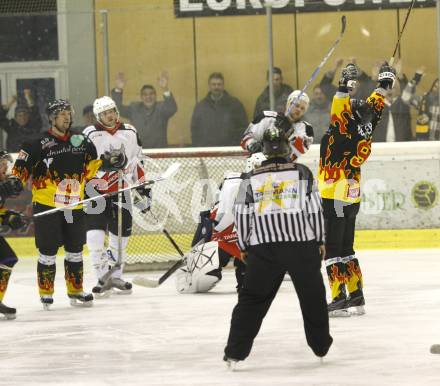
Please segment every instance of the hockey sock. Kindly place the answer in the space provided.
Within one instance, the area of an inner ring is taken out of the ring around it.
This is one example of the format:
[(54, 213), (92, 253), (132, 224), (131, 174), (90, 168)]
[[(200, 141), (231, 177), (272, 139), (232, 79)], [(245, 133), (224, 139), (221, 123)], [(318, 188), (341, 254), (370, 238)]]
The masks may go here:
[(349, 294), (351, 294), (357, 291), (362, 292), (363, 285), (363, 281), (362, 274), (358, 259), (354, 255), (350, 255), (343, 258), (345, 262), (346, 269), (347, 275), (347, 287)]
[(12, 271), (9, 267), (4, 267), (6, 268), (1, 267), (0, 270), (0, 303), (3, 299), (7, 289), (10, 276)]
[(69, 295), (83, 294), (83, 268), (82, 253), (74, 253), (76, 254), (66, 252), (66, 258), (64, 261), (65, 274), (65, 278), (68, 296)]
[(331, 295), (333, 300), (337, 298), (346, 293), (345, 289), (346, 277), (346, 267), (343, 262), (341, 257), (330, 258), (325, 260), (326, 269), (329, 280), (329, 283), (331, 291)]
[(91, 258), (94, 270), (97, 280), (98, 280), (107, 272), (108, 266), (108, 258), (104, 248), (105, 248), (105, 232), (102, 230), (91, 230), (87, 232), (87, 244), (89, 252), (90, 258)]
[(44, 264), (39, 261), (38, 263), (37, 270), (38, 281), (39, 291), (40, 296), (48, 296), (46, 295), (52, 296), (54, 292), (54, 285), (56, 270), (56, 265), (55, 263), (51, 265)]
[[(107, 250), (108, 258), (108, 262), (110, 266), (114, 266), (118, 260), (118, 236), (110, 232), (109, 235), (109, 249)], [(122, 264), (125, 260), (126, 254), (126, 248), (128, 243), (129, 237), (122, 237), (122, 246), (121, 266), (112, 273), (112, 277), (117, 278), (121, 278), (122, 274), (122, 270), (123, 264)]]

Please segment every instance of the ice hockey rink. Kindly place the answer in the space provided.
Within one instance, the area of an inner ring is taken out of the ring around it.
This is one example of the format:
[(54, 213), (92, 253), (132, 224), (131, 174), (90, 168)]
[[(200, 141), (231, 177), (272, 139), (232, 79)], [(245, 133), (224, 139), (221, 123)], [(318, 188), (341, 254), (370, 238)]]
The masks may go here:
[[(36, 283), (36, 260), (24, 258), (16, 265), (5, 300), (6, 304), (17, 307), (17, 320), (1, 320), (2, 340), (0, 355), (1, 385), (208, 385), (216, 386), (261, 385), (363, 385), (440, 386), (440, 355), (429, 354), (432, 343), (440, 343), (440, 249), (363, 251), (358, 253), (364, 274), (367, 314), (330, 320), (334, 343), (322, 365), (306, 345), (298, 302), (290, 281), (284, 282), (264, 322), (251, 354), (246, 361), (240, 362), (235, 372), (228, 372), (222, 358), (232, 309), (236, 302), (234, 270), (226, 270), (223, 279), (210, 294), (184, 295), (176, 293), (173, 276), (158, 288), (135, 287), (132, 295), (118, 295), (95, 301), (93, 308), (72, 308), (65, 294), (62, 263), (59, 259), (54, 306), (51, 311), (44, 311), (39, 301)], [(86, 261), (87, 290), (94, 284), (89, 262)], [(158, 277), (160, 272), (142, 273), (150, 277)]]

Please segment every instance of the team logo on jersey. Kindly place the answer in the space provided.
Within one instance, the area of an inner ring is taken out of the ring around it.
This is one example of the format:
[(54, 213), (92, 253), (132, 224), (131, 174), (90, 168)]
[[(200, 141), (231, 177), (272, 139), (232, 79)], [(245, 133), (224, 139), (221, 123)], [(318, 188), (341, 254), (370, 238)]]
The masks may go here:
[(76, 135), (72, 135), (70, 139), (70, 142), (74, 148), (79, 147), (83, 142), (85, 138), (82, 134), (74, 134)]
[(43, 161), (47, 168), (48, 170), (53, 161), (53, 158), (46, 158), (48, 159), (44, 159)]
[(20, 151), (17, 157), (18, 160), (24, 161), (26, 162), (28, 160), (29, 156), (29, 154), (25, 151), (24, 150), (20, 150)]

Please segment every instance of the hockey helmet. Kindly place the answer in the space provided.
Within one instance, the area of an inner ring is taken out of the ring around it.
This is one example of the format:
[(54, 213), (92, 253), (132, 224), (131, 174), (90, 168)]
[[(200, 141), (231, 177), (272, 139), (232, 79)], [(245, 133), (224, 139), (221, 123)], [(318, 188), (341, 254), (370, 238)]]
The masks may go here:
[(51, 116), (56, 117), (57, 114), (62, 111), (69, 111), (71, 115), (71, 119), (73, 117), (74, 111), (72, 106), (70, 102), (64, 99), (56, 99), (56, 100), (49, 102), (46, 111), (50, 122), (51, 120)]
[(294, 90), (293, 92), (289, 94), (286, 105), (286, 111), (290, 111), (293, 107), (291, 107), (291, 106), (296, 104), (301, 101), (305, 103), (306, 105), (306, 110), (307, 110), (310, 103), (310, 99), (309, 99), (308, 95), (300, 90)]
[(351, 99), (350, 101), (351, 109), (353, 117), (358, 124), (364, 125), (372, 121), (373, 116), (373, 112), (371, 107), (365, 100), (357, 99)]
[(262, 162), (268, 159), (266, 157), (263, 153), (259, 152), (253, 154), (249, 157), (246, 159), (246, 163), (244, 171), (245, 173), (249, 173), (257, 167), (261, 166)]
[(115, 102), (113, 99), (107, 96), (103, 96), (103, 97), (98, 98), (94, 101), (93, 106), (93, 112), (98, 122), (101, 122), (100, 118), (100, 114), (106, 111), (113, 109), (116, 111), (117, 115), (117, 119), (119, 120), (119, 111)]
[(290, 150), (287, 137), (283, 130), (273, 125), (266, 129), (263, 135), (263, 153), (267, 158), (282, 157), (286, 157), (290, 154)]

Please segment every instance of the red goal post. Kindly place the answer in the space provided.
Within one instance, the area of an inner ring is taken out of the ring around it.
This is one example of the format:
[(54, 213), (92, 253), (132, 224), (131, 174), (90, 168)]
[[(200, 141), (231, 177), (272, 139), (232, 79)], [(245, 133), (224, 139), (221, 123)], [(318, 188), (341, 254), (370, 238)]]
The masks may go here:
[(176, 175), (168, 180), (153, 185), (153, 201), (151, 210), (154, 216), (140, 213), (137, 209), (133, 208), (133, 231), (127, 249), (126, 270), (155, 269), (165, 268), (181, 257), (162, 233), (162, 226), (166, 229), (184, 252), (188, 251), (197, 226), (200, 211), (209, 209), (215, 201), (216, 190), (223, 179), (225, 172), (231, 171), (238, 172), (243, 172), (247, 153), (238, 147), (216, 147), (210, 148), (160, 149), (143, 151), (143, 162), (147, 175), (157, 175), (163, 172), (174, 162), (179, 162), (181, 166)]

